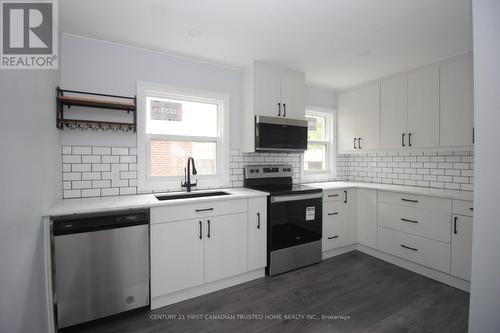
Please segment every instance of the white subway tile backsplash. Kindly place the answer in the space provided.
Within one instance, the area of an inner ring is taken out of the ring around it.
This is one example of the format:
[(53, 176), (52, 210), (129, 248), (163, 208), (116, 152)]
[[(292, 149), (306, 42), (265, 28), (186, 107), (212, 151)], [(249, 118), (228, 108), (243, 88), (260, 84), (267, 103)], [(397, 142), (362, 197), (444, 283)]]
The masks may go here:
[[(474, 157), (474, 152), (407, 152), (378, 153), (374, 152), (359, 154), (341, 154), (337, 156), (337, 177), (333, 179), (328, 176), (317, 181), (343, 180), (453, 189), (473, 191)], [(62, 146), (63, 170), (63, 198), (121, 195), (137, 193), (137, 149), (126, 147), (102, 147)], [(243, 186), (243, 167), (248, 164), (275, 163), (289, 163), (293, 165), (293, 174), (294, 182), (305, 182), (305, 178), (300, 180), (301, 160), (300, 154), (277, 153), (242, 153), (236, 149), (232, 149), (230, 159), (230, 182), (233, 187)], [(200, 184), (198, 189), (209, 189)]]

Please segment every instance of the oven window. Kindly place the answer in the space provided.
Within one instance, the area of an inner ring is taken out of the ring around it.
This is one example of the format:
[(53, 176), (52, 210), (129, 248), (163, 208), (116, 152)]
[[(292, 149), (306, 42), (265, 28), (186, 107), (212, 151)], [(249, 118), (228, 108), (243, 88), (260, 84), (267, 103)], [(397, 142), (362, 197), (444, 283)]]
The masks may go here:
[(271, 239), (270, 250), (273, 251), (314, 241), (321, 240), (322, 234), (322, 205), (321, 198), (315, 199), (271, 203), (270, 216), (270, 237)]

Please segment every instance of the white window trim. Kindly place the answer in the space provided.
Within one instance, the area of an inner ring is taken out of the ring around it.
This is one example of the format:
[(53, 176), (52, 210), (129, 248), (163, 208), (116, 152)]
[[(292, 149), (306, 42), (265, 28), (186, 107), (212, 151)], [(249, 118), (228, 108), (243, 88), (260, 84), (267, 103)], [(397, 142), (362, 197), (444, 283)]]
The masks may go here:
[[(301, 157), (301, 180), (306, 181), (315, 181), (332, 179), (336, 177), (336, 140), (333, 139), (336, 138), (336, 110), (312, 106), (306, 106), (306, 116), (308, 114), (322, 116), (327, 118), (326, 134), (329, 143), (327, 146), (327, 157), (326, 161), (327, 166), (326, 170), (318, 171), (306, 171), (305, 166), (304, 153)], [(314, 143), (314, 141), (308, 141), (308, 143)]]
[(210, 137), (172, 136), (167, 136), (171, 139), (176, 139), (180, 141), (216, 142), (217, 146), (216, 157), (216, 176), (202, 175), (192, 177), (193, 181), (197, 179), (199, 188), (210, 188), (225, 187), (230, 185), (229, 152), (229, 95), (204, 91), (181, 88), (171, 86), (138, 81), (137, 84), (137, 142), (138, 164), (138, 192), (144, 193), (149, 192), (169, 191), (182, 190), (181, 183), (184, 179), (184, 176), (174, 177), (165, 177), (165, 181), (152, 181), (149, 176), (149, 165), (148, 140), (152, 138), (162, 138), (162, 135), (146, 134), (146, 97), (151, 94), (168, 97), (177, 96), (181, 97), (184, 96), (192, 99), (198, 97), (202, 99), (211, 99), (217, 102), (220, 106), (220, 114), (218, 118), (219, 124), (218, 128), (220, 133), (217, 138)]

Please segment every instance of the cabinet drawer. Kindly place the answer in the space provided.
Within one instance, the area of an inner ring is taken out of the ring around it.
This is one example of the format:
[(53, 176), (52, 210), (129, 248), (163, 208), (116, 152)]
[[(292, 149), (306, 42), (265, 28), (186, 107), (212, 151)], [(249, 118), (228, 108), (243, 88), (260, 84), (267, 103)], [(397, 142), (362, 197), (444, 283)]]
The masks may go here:
[(420, 209), (412, 207), (402, 206), (380, 202), (378, 205), (378, 224), (383, 227), (433, 239), (449, 243), (451, 238), (451, 233), (450, 229), (451, 217), (450, 213), (445, 212)]
[(341, 189), (342, 190), (331, 190), (323, 191), (323, 200), (324, 202), (339, 201), (344, 201), (345, 197), (345, 190)]
[(322, 246), (322, 250), (325, 251), (333, 249), (341, 246), (342, 242), (341, 237), (342, 219), (341, 202), (330, 202), (323, 205), (323, 225)]
[(247, 199), (234, 199), (236, 200), (214, 201), (209, 201), (202, 203), (181, 204), (172, 206), (152, 207), (150, 211), (151, 224), (190, 219), (202, 218), (208, 216), (234, 214), (247, 212)]
[(452, 210), (453, 214), (469, 216), (473, 216), (473, 202), (471, 201), (457, 200), (453, 200), (452, 203)]
[(424, 209), (434, 210), (447, 212), (451, 214), (451, 200), (449, 199), (426, 196), (409, 194), (395, 192), (391, 192), (379, 191), (378, 197), (378, 201), (393, 204)]
[(382, 251), (407, 260), (441, 271), (448, 273), (450, 272), (450, 257), (451, 249), (450, 244), (421, 237), (380, 227), (378, 229), (378, 249)]

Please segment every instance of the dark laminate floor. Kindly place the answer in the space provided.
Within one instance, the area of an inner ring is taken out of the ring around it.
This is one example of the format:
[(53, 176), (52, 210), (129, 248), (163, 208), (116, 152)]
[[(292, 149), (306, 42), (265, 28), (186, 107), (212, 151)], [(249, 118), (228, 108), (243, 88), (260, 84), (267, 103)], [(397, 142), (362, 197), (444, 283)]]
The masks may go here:
[[(76, 332), (265, 332), (466, 332), (468, 323), (469, 294), (398, 267), (357, 251), (353, 251), (312, 266), (271, 278), (267, 277), (152, 311), (141, 311), (121, 317), (99, 322), (89, 326), (77, 328)], [(287, 314), (344, 315), (350, 316), (349, 320), (320, 319), (314, 320), (294, 320), (290, 319), (274, 320), (239, 320), (187, 319), (188, 314), (219, 314), (223, 315), (240, 314), (268, 315), (273, 314)], [(185, 315), (185, 320), (150, 319), (150, 315)]]

